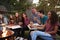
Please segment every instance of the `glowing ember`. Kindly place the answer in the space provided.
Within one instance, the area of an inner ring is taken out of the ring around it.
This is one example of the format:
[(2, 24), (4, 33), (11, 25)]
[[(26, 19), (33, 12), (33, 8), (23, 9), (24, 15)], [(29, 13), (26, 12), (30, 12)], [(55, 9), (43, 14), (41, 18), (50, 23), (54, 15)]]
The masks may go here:
[(3, 27), (3, 32), (7, 31), (6, 30), (6, 27)]
[(7, 33), (5, 26), (4, 28), (3, 26), (3, 32), (2, 37), (5, 37)]
[(6, 37), (7, 31), (5, 31), (2, 35), (2, 37)]

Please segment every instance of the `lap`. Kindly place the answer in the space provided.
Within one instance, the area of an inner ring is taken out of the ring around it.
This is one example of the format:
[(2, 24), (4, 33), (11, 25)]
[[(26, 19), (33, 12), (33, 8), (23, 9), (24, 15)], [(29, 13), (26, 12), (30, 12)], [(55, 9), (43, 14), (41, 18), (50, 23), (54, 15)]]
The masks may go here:
[(32, 31), (31, 34), (36, 34), (37, 36), (41, 35), (39, 36), (46, 36), (51, 37), (51, 35), (45, 32), (39, 31)]

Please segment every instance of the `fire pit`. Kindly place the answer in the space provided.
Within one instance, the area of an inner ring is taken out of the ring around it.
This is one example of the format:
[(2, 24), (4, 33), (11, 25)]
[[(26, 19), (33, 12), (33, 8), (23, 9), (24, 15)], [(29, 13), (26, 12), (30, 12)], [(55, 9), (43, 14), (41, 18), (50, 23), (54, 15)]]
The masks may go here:
[[(15, 33), (12, 31), (11, 30), (5, 30), (5, 32), (4, 32), (0, 35), (0, 38), (1, 40), (13, 40), (14, 38), (12, 38), (14, 33)], [(12, 38), (12, 39), (11, 39)]]

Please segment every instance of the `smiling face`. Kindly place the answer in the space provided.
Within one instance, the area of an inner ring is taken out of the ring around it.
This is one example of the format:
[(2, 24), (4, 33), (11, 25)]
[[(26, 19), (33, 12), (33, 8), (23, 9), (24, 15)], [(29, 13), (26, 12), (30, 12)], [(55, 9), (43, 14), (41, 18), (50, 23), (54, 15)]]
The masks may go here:
[(3, 17), (1, 14), (0, 16), (1, 20)]
[(16, 12), (15, 15), (17, 17), (20, 15)]
[(10, 14), (10, 18), (13, 18), (12, 14), (11, 16)]
[(42, 19), (43, 14), (39, 12), (38, 11), (38, 17), (39, 15)]
[(27, 15), (23, 13), (23, 17), (26, 18), (27, 16)]
[(51, 12), (48, 12), (48, 19), (52, 18), (51, 17)]
[(32, 13), (35, 13), (36, 11), (36, 9), (34, 7), (32, 10)]

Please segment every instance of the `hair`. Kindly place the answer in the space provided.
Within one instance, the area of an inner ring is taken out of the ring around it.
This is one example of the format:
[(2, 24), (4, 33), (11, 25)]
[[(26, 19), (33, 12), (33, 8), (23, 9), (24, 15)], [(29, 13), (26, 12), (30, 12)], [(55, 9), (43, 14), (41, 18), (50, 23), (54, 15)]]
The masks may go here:
[(40, 10), (39, 12), (43, 14), (44, 14), (44, 10)]
[(25, 14), (27, 18), (27, 14), (25, 13), (22, 13), (22, 17), (23, 15), (24, 14)]
[(9, 20), (15, 19), (14, 18), (14, 15), (11, 15), (13, 18), (12, 17), (11, 19), (9, 14)]
[(58, 21), (58, 16), (56, 12), (54, 11), (48, 11), (51, 12), (50, 23), (51, 25), (55, 25)]
[(37, 9), (34, 7), (32, 7), (32, 9)]
[(24, 19), (23, 14), (25, 14), (27, 18), (27, 14), (25, 12), (21, 14), (21, 15), (23, 22), (23, 26), (24, 24)]

